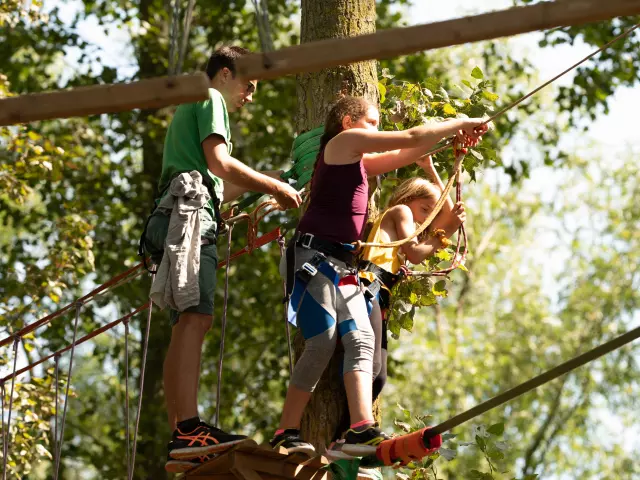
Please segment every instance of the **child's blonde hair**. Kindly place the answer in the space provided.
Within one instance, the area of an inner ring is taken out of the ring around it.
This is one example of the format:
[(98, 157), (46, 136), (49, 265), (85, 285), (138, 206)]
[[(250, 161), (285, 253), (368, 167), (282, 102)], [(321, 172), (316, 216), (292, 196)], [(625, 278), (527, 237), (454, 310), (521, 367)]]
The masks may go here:
[(387, 208), (402, 204), (407, 204), (416, 199), (426, 198), (433, 199), (436, 203), (440, 196), (439, 190), (433, 183), (426, 179), (419, 177), (415, 177), (405, 181), (395, 189), (389, 201)]

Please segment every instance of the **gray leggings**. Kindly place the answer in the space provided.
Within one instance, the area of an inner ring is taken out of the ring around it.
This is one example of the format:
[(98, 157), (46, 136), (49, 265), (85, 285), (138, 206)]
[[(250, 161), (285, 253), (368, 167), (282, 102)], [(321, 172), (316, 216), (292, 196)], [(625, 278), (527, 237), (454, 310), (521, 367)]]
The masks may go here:
[[(344, 358), (343, 372), (361, 371), (372, 374), (375, 339), (369, 318), (365, 298), (357, 277), (352, 270), (348, 269), (345, 263), (330, 257), (326, 260), (337, 274), (333, 279), (319, 271), (306, 286), (296, 278), (290, 304), (290, 315), (294, 316), (305, 339), (305, 349), (294, 369), (291, 383), (304, 391), (312, 392), (333, 355), (339, 337), (343, 345), (345, 353)], [(296, 270), (313, 256), (317, 251), (296, 247)]]

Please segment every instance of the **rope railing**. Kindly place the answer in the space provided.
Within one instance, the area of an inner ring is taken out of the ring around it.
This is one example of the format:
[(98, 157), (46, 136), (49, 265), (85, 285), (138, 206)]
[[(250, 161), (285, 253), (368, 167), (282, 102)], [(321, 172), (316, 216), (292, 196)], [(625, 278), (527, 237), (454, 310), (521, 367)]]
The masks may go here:
[(79, 299), (75, 300), (64, 307), (26, 326), (9, 336), (0, 341), (0, 347), (7, 345), (16, 337), (22, 337), (47, 324), (56, 318), (62, 315), (73, 308), (78, 302), (87, 303), (90, 299), (104, 291), (110, 287), (115, 285), (133, 273), (139, 270), (144, 266), (140, 263), (105, 282)]
[[(77, 341), (74, 345), (76, 346), (80, 345), (93, 338), (109, 330), (138, 313), (145, 310), (149, 307), (149, 302), (147, 302), (130, 313), (117, 320), (114, 321), (94, 330)], [(0, 379), (0, 384), (17, 377), (31, 370), (37, 366), (71, 349), (74, 346), (70, 344), (49, 355), (31, 363), (28, 365)]]

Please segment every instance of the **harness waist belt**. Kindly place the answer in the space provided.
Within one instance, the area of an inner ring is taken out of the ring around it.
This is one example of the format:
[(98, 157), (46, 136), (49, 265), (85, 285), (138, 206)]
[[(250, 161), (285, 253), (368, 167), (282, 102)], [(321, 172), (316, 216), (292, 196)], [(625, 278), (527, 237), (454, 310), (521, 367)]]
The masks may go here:
[(345, 245), (341, 243), (322, 239), (311, 234), (303, 233), (305, 234), (300, 234), (295, 244), (304, 248), (318, 250), (326, 255), (337, 259), (351, 266), (355, 266), (355, 256), (353, 252), (347, 251)]
[(361, 261), (358, 266), (360, 271), (366, 271), (374, 273), (379, 280), (390, 290), (396, 285), (401, 278), (402, 274), (393, 274), (388, 271), (369, 261)]

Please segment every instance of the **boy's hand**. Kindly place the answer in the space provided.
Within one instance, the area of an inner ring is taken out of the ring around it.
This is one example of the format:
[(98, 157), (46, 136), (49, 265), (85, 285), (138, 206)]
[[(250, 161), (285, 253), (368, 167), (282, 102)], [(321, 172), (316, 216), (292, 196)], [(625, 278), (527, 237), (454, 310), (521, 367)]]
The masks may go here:
[(273, 194), (273, 196), (280, 206), (285, 209), (295, 208), (299, 207), (302, 202), (301, 198), (298, 192), (292, 187), (286, 183), (282, 182), (277, 182), (278, 184), (276, 190)]
[(452, 210), (452, 214), (456, 220), (458, 224), (458, 225), (462, 225), (466, 220), (466, 213), (463, 202), (457, 202), (454, 206)]

